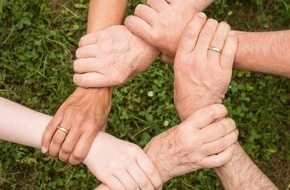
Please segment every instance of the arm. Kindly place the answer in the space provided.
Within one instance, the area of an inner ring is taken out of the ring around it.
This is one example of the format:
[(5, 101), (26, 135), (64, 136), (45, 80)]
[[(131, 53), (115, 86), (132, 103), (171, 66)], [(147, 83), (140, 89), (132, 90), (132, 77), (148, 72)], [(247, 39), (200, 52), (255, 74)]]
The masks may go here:
[(237, 32), (238, 40), (238, 48), (235, 59), (235, 68), (241, 70), (247, 70), (265, 73), (277, 75), (285, 77), (290, 78), (290, 56), (289, 52), (290, 46), (290, 30), (286, 30), (284, 31), (260, 32)]
[[(178, 43), (182, 32), (192, 16), (198, 11), (201, 11), (214, 1), (209, 0), (207, 1), (187, 1), (171, 0), (170, 6), (165, 4), (161, 8), (152, 3), (158, 0), (152, 0), (150, 7), (145, 5), (138, 5), (133, 16), (127, 17), (125, 21), (126, 26), (136, 35), (140, 37), (150, 44), (156, 47), (162, 52), (161, 57), (165, 62), (173, 63)], [(247, 70), (277, 75), (290, 78), (290, 55), (288, 51), (290, 47), (290, 30), (286, 30), (284, 31), (260, 32), (237, 32), (238, 42), (238, 49), (235, 57), (234, 68), (242, 70)], [(196, 10), (191, 7), (195, 4)]]
[(97, 32), (95, 31), (101, 30), (110, 26), (122, 23), (127, 4), (127, 0), (108, 0), (110, 1), (104, 0), (90, 0), (89, 12), (88, 14), (87, 33)]
[[(42, 138), (42, 149), (43, 153), (48, 151), (53, 156), (59, 157), (59, 159), (65, 162), (67, 161), (72, 164), (78, 164), (85, 158), (95, 137), (99, 131), (105, 128), (111, 105), (111, 99), (112, 89), (108, 88), (98, 89), (87, 89), (78, 87), (75, 91), (61, 106), (47, 127)], [(111, 4), (106, 0), (91, 0), (90, 5), (88, 21), (88, 27), (87, 31), (90, 32), (104, 28), (111, 25), (119, 24), (123, 17), (124, 11), (127, 1), (125, 0), (111, 0)], [(59, 130), (56, 130), (59, 125), (68, 131), (68, 135)]]
[(245, 189), (258, 190), (262, 189), (273, 190), (279, 190), (272, 182), (255, 164), (239, 144), (236, 145), (235, 151), (232, 158), (229, 162), (222, 166), (214, 169), (221, 181), (223, 185), (226, 190), (239, 189)]
[[(195, 109), (212, 102), (212, 98), (203, 99), (198, 96), (200, 91), (214, 97), (222, 97), (230, 80), (230, 77), (225, 77), (231, 72), (237, 45), (237, 40), (236, 36), (233, 32), (229, 32), (229, 28), (221, 22), (215, 31), (215, 27), (208, 27), (217, 25), (209, 19), (205, 24), (196, 15), (188, 25), (184, 32), (184, 34), (180, 41), (174, 64), (175, 86), (175, 103), (182, 120), (183, 119), (189, 117), (191, 110), (195, 110)], [(234, 155), (230, 161), (224, 165), (215, 169), (223, 184), (226, 189), (276, 189), (275, 185), (263, 173), (251, 160), (243, 150), (241, 146), (237, 143), (235, 147), (235, 151)], [(210, 47), (216, 47), (220, 49), (224, 47), (220, 55), (219, 53), (211, 50)], [(196, 98), (201, 99), (198, 104), (192, 104), (193, 99)], [(217, 80), (226, 85), (214, 86), (216, 80)], [(188, 89), (195, 89), (194, 93), (188, 93)], [(210, 73), (215, 70), (214, 75), (207, 75), (204, 73)], [(222, 80), (217, 77), (222, 76), (227, 80)], [(204, 91), (203, 85), (209, 91)], [(207, 60), (203, 59), (204, 56), (209, 58)], [(200, 34), (197, 41), (197, 34)], [(216, 69), (217, 66), (222, 68)], [(215, 56), (212, 55), (214, 52)], [(187, 106), (189, 104), (192, 106)]]
[[(117, 139), (117, 138), (103, 132), (100, 132), (93, 141), (92, 147), (87, 156), (83, 162), (94, 175), (101, 181), (107, 184), (112, 189), (124, 190), (125, 189), (140, 189), (138, 188), (152, 190), (161, 186), (161, 180), (156, 168), (141, 148), (131, 143)], [(0, 97), (0, 140), (7, 141), (37, 148), (41, 148), (41, 137), (46, 125), (49, 123), (52, 117), (35, 111), (8, 100)], [(141, 180), (145, 184), (139, 184)]]
[(215, 0), (152, 0), (148, 0), (147, 5), (141, 4), (136, 7), (134, 14), (134, 16), (128, 16), (125, 21), (125, 25), (136, 35), (143, 39), (148, 43), (160, 50), (162, 53), (161, 58), (166, 57), (174, 57), (177, 49), (178, 43), (180, 39), (182, 33), (185, 27), (191, 18), (198, 12), (202, 11)]
[[(120, 26), (111, 27), (98, 33), (90, 34), (81, 39), (80, 43), (80, 47), (77, 52), (77, 59), (74, 63), (74, 68), (76, 73), (74, 76), (74, 81), (78, 86), (87, 87), (95, 87), (114, 86), (123, 84), (131, 78), (143, 71), (151, 64), (160, 53), (155, 47), (156, 47), (165, 54), (172, 56), (172, 52), (176, 50), (178, 41), (183, 30), (189, 19), (196, 13), (206, 8), (213, 0), (202, 1), (184, 0), (185, 1), (173, 0), (168, 1), (162, 0), (147, 0), (148, 6), (144, 5), (138, 5), (134, 13), (142, 18), (148, 18), (150, 22), (134, 26), (135, 21), (139, 17), (129, 17), (126, 21), (126, 25), (137, 37), (130, 32), (126, 27)], [(149, 6), (158, 9), (159, 14), (152, 8), (148, 15), (146, 10), (150, 10)], [(112, 71), (111, 67), (117, 68)], [(169, 38), (172, 36), (176, 37), (173, 39)], [(167, 31), (165, 33), (163, 29)], [(95, 51), (97, 48), (98, 52)]]

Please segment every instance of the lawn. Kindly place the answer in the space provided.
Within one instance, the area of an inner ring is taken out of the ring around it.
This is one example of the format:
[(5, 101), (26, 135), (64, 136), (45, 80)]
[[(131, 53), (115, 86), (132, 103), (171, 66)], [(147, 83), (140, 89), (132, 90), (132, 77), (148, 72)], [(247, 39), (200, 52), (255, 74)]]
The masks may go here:
[[(53, 115), (61, 104), (75, 89), (72, 79), (73, 71), (72, 66), (78, 41), (85, 32), (88, 1), (78, 0), (59, 1), (55, 0), (30, 0), (26, 1), (6, 0), (0, 0), (0, 96), (7, 98), (44, 113)], [(274, 76), (242, 71), (235, 71), (224, 102), (229, 111), (229, 116), (235, 120), (240, 132), (239, 141), (254, 161), (273, 181), (281, 189), (290, 189), (290, 133), (290, 80)], [(115, 89), (113, 97), (113, 103), (108, 123), (108, 132), (122, 139), (136, 143), (142, 147), (154, 136), (179, 122), (173, 102), (173, 74), (172, 67), (157, 60), (146, 71), (124, 85)], [(59, 161), (32, 148), (0, 141), (0, 189), (91, 189), (99, 183), (85, 166), (70, 166)], [(225, 20), (236, 30), (255, 31), (264, 31), (290, 28), (290, 3), (285, 0), (238, 0), (234, 1), (226, 0), (217, 0), (205, 11), (207, 15), (220, 21)], [(220, 182), (213, 171), (208, 169), (203, 169), (172, 180), (165, 184), (164, 189), (176, 190), (199, 189), (204, 190), (223, 189)], [(135, 6), (142, 1), (134, 0), (129, 0), (127, 14), (132, 14)], [(149, 96), (149, 92), (154, 94)]]

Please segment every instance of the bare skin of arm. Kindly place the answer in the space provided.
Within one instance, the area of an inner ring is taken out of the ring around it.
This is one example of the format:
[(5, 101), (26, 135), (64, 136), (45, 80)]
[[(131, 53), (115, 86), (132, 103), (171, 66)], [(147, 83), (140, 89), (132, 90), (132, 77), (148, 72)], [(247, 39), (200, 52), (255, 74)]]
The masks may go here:
[[(237, 46), (237, 37), (233, 31), (229, 32), (229, 28), (224, 22), (220, 23), (216, 30), (211, 26), (218, 25), (210, 18), (203, 27), (207, 28), (207, 32), (199, 34), (199, 39), (198, 43), (203, 44), (194, 46), (198, 32), (196, 32), (205, 22), (199, 17), (194, 17), (185, 30), (179, 44), (174, 64), (175, 86), (175, 103), (179, 114), (182, 120), (188, 118), (191, 113), (198, 108), (211, 104), (214, 101), (221, 101), (231, 78), (230, 76)], [(236, 143), (234, 155), (229, 162), (222, 166), (214, 169), (221, 180), (225, 189), (277, 189), (273, 183), (269, 179), (254, 163), (238, 143)], [(192, 104), (195, 98), (200, 99), (198, 95), (201, 92), (213, 97), (211, 98), (206, 98), (207, 101), (201, 101), (197, 104)], [(220, 62), (221, 68), (217, 70), (214, 59), (220, 56), (216, 63)], [(207, 47), (218, 47), (219, 49), (223, 49), (221, 53), (212, 50)], [(183, 48), (194, 49), (192, 53), (187, 53)], [(211, 33), (215, 33), (211, 40), (209, 40)], [(202, 55), (207, 55), (209, 59), (204, 59)], [(216, 80), (217, 81), (222, 84), (216, 85)], [(215, 74), (210, 74), (213, 70)], [(193, 92), (189, 91), (194, 88)], [(221, 100), (217, 100), (218, 96)]]
[(238, 37), (238, 49), (236, 54), (235, 59), (234, 67), (239, 70), (246, 70), (259, 72), (277, 75), (285, 77), (290, 79), (290, 56), (289, 52), (290, 46), (290, 30), (283, 30), (285, 31), (262, 32), (236, 32)]
[[(96, 178), (107, 184), (112, 190), (139, 189), (153, 190), (161, 186), (162, 182), (157, 170), (154, 165), (146, 154), (141, 148), (134, 144), (117, 138), (104, 132), (99, 132), (93, 142), (92, 147), (83, 162)], [(0, 117), (0, 140), (2, 140), (37, 148), (41, 148), (41, 136), (52, 117), (30, 109), (8, 100), (0, 97), (0, 115), (4, 117)], [(140, 187), (140, 182), (146, 184)]]
[(279, 190), (272, 182), (255, 164), (250, 158), (240, 145), (237, 142), (234, 155), (230, 161), (226, 164), (220, 167), (214, 169), (221, 181), (223, 185), (226, 190), (230, 190), (234, 189), (241, 190), (245, 189), (258, 190), (264, 189), (271, 190)]
[[(89, 89), (78, 87), (75, 91), (61, 106), (47, 127), (42, 138), (42, 150), (44, 153), (48, 151), (53, 156), (59, 157), (60, 160), (74, 164), (80, 164), (86, 156), (92, 144), (93, 140), (99, 131), (105, 128), (111, 105), (111, 98), (112, 90), (111, 88), (93, 89)], [(106, 0), (91, 0), (90, 5), (87, 32), (93, 32), (112, 25), (120, 24), (123, 17), (127, 1), (128, 0), (111, 0), (111, 4)], [(69, 131), (67, 135), (61, 131), (56, 129), (59, 125)]]
[[(133, 16), (126, 17), (125, 25), (136, 35), (143, 39), (148, 43), (154, 46), (162, 52), (161, 57), (164, 62), (173, 63), (178, 43), (182, 32), (192, 16), (198, 11), (201, 11), (214, 1), (211, 0), (202, 2), (189, 0), (187, 1), (172, 0), (168, 3), (168, 1), (162, 0), (158, 3), (153, 3), (158, 0), (150, 0), (150, 6), (144, 5), (138, 5)], [(234, 63), (234, 69), (245, 70), (272, 74), (290, 78), (290, 54), (287, 52), (290, 47), (290, 30), (286, 30), (284, 31), (262, 32), (248, 32), (236, 31), (238, 39), (238, 47)], [(196, 9), (192, 8), (193, 4)], [(160, 6), (161, 3), (164, 6)]]

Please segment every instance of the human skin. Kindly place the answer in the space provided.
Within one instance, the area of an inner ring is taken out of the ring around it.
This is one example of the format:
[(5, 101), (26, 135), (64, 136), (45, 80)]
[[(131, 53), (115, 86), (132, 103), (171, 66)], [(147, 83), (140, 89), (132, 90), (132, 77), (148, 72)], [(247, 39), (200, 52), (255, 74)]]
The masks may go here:
[[(237, 140), (238, 136), (238, 132), (235, 128), (235, 124), (233, 120), (228, 118), (226, 119), (221, 119), (225, 117), (227, 113), (226, 108), (220, 104), (214, 104), (200, 109), (195, 112), (184, 122), (154, 137), (146, 146), (144, 150), (151, 160), (152, 160), (160, 175), (163, 183), (164, 183), (173, 178), (203, 168), (211, 168), (223, 165), (231, 159), (234, 148), (234, 144)], [(111, 189), (103, 184), (96, 188), (99, 190)], [(215, 123), (212, 122), (220, 119), (221, 120)]]
[[(71, 164), (80, 164), (86, 156), (95, 137), (99, 131), (105, 129), (109, 112), (111, 107), (112, 88), (89, 89), (78, 87), (67, 99), (60, 107), (53, 118), (47, 126), (42, 138), (42, 152), (46, 154), (47, 150), (52, 156), (59, 157), (60, 161), (67, 162)], [(127, 0), (111, 0), (110, 4), (105, 0), (91, 0), (89, 10), (87, 32), (90, 33), (100, 30), (112, 25), (119, 24), (123, 18), (124, 12), (127, 4)], [(58, 125), (69, 131), (68, 135), (57, 129)]]
[[(93, 141), (92, 147), (83, 162), (88, 168), (99, 180), (103, 182), (109, 187), (114, 190), (137, 189), (145, 189), (151, 190), (159, 188), (162, 184), (162, 182), (158, 172), (153, 163), (141, 148), (134, 144), (126, 141), (123, 141), (113, 136), (100, 131)], [(0, 97), (0, 115), (2, 116), (0, 119), (0, 139), (3, 140), (37, 148), (41, 148), (41, 138), (46, 126), (50, 121), (52, 117), (35, 111), (8, 100)]]
[[(147, 68), (160, 53), (149, 43), (143, 41), (142, 36), (139, 38), (134, 35), (126, 28), (122, 26), (118, 26), (95, 33), (84, 36), (80, 41), (80, 47), (77, 51), (77, 59), (74, 63), (74, 69), (76, 74), (74, 76), (74, 83), (79, 86), (84, 87), (93, 87), (114, 86), (123, 84), (127, 81)], [(170, 15), (171, 19), (178, 17), (178, 21), (183, 17), (187, 17), (188, 21), (191, 18), (192, 14), (204, 9), (212, 2), (212, 0), (200, 1), (190, 1), (192, 0), (179, 1), (182, 3), (177, 3), (173, 0), (171, 0), (173, 11), (171, 9), (167, 9), (160, 14), (165, 17)], [(172, 51), (176, 51), (177, 41), (169, 41), (173, 38), (169, 38), (176, 32), (180, 35), (187, 22), (174, 22), (174, 24), (179, 24), (172, 27), (175, 30), (167, 30), (168, 32), (164, 33), (161, 29), (166, 26), (167, 18), (161, 20), (160, 17), (156, 17), (158, 22), (161, 26), (157, 25), (157, 29), (156, 32), (162, 32), (162, 34), (171, 33), (167, 36), (163, 36), (164, 39), (155, 39), (154, 36), (159, 36), (159, 33), (147, 35), (153, 35), (150, 39), (152, 43), (156, 40), (159, 44), (155, 43), (156, 47), (167, 52), (170, 56)], [(150, 0), (146, 2), (152, 7), (166, 8), (167, 2), (161, 1)], [(188, 12), (183, 11), (184, 14), (173, 14), (184, 8), (187, 8)], [(133, 33), (145, 29), (143, 28), (138, 28), (138, 31), (130, 28)], [(142, 6), (143, 5), (138, 5), (136, 11)], [(114, 70), (110, 69), (111, 67), (118, 68)], [(126, 19), (127, 23), (130, 19)], [(170, 46), (171, 43), (174, 46)], [(152, 17), (153, 20), (154, 15)]]
[[(150, 6), (146, 5), (138, 5), (135, 10), (134, 16), (130, 16), (126, 18), (125, 23), (128, 29), (151, 45), (156, 47), (162, 52), (161, 57), (165, 62), (173, 63), (178, 43), (185, 25), (187, 24), (191, 17), (197, 13), (196, 11), (192, 11), (187, 7), (192, 7), (192, 5), (195, 1), (191, 0), (187, 1), (172, 0), (167, 5), (165, 0), (152, 0), (152, 2), (157, 1), (164, 6), (160, 7), (151, 3)], [(290, 45), (290, 30), (286, 30), (282, 31), (258, 32), (252, 32), (236, 31), (238, 42), (238, 46), (233, 68), (240, 70), (246, 70), (271, 74), (290, 78), (290, 56), (288, 52)], [(201, 11), (214, 1), (204, 1), (204, 6), (200, 6), (199, 12)]]
[(131, 33), (124, 25), (117, 25), (105, 29), (101, 31), (86, 35), (82, 37), (79, 43), (79, 47), (76, 53), (77, 60), (74, 61), (74, 69), (76, 73), (74, 76), (74, 83), (83, 87), (99, 87), (114, 86), (123, 84), (133, 77), (140, 73), (150, 66), (151, 64), (159, 54), (159, 51)]
[[(216, 87), (215, 82), (212, 78), (220, 76), (225, 76), (230, 75), (237, 47), (237, 39), (236, 34), (228, 29), (223, 22), (217, 25), (210, 18), (206, 23), (199, 13), (190, 21), (181, 38), (176, 55), (174, 65), (175, 89), (174, 100), (180, 100), (180, 97), (186, 97), (183, 101), (190, 103), (194, 98), (198, 97), (200, 92), (199, 87), (203, 93), (203, 85), (207, 87), (208, 94), (214, 95), (214, 97), (222, 97), (226, 89), (227, 85), (220, 86)], [(278, 189), (269, 179), (252, 161), (239, 144), (236, 143), (234, 155), (230, 161), (224, 165), (214, 169), (221, 180), (225, 189)], [(210, 102), (202, 101), (197, 104), (190, 104), (193, 106), (187, 106), (181, 101), (175, 101), (175, 105), (179, 108), (179, 114), (182, 120), (187, 118), (195, 110), (204, 105), (201, 104), (207, 105), (212, 103), (213, 98), (206, 98)], [(223, 49), (221, 53), (216, 52), (209, 49), (211, 47), (217, 47)], [(200, 73), (211, 73), (212, 71), (216, 71), (214, 75), (205, 75)], [(188, 93), (189, 89), (195, 89), (194, 93)], [(204, 61), (204, 57), (208, 57), (208, 61)], [(225, 80), (224, 83), (227, 84), (230, 82)], [(208, 28), (206, 32), (203, 29)], [(221, 87), (225, 89), (216, 89)], [(202, 30), (199, 34), (198, 30)], [(199, 37), (197, 41), (197, 33)], [(178, 84), (182, 84), (178, 88)], [(215, 69), (220, 66), (220, 69)], [(215, 92), (219, 93), (221, 94), (215, 94)]]
[[(230, 28), (228, 24), (224, 22), (220, 23), (212, 19), (206, 20), (206, 15), (200, 12), (188, 26), (180, 43), (179, 49), (176, 61), (174, 65), (175, 77), (175, 104), (179, 114), (183, 120), (188, 119), (188, 115), (193, 115), (197, 113), (199, 109), (222, 101), (231, 77), (234, 56), (237, 46), (237, 39), (234, 32), (230, 32)], [(230, 152), (234, 150), (235, 145), (229, 146), (229, 144), (217, 143), (210, 150), (219, 152), (226, 147), (230, 147), (224, 153), (229, 156), (212, 156), (217, 153), (211, 152), (206, 158), (199, 154), (203, 141), (198, 138), (207, 139), (212, 138), (202, 138), (206, 134), (210, 134), (209, 130), (202, 134), (191, 129), (197, 129), (192, 122), (193, 128), (188, 129), (184, 128), (174, 127), (163, 133), (158, 135), (152, 139), (144, 149), (155, 164), (159, 172), (164, 183), (174, 177), (179, 176), (198, 169), (206, 167), (211, 168), (217, 163), (221, 164), (221, 160), (229, 158)], [(210, 120), (206, 123), (202, 122), (197, 119), (193, 122), (204, 125), (212, 124), (212, 128), (215, 133), (227, 133), (228, 124), (218, 122), (212, 123), (226, 116), (226, 112)], [(228, 137), (227, 142), (231, 143), (237, 141), (238, 131), (233, 131)], [(221, 54), (214, 51), (208, 50), (211, 45), (215, 47), (225, 47)], [(209, 111), (203, 109), (203, 114), (207, 114), (211, 115)], [(107, 189), (101, 186), (96, 189)], [(191, 134), (190, 138), (185, 134)], [(201, 101), (194, 101), (197, 99)]]
[[(146, 148), (146, 155), (141, 148), (129, 142), (120, 140), (113, 136), (103, 132), (98, 133), (87, 156), (83, 162), (94, 175), (100, 180), (105, 183), (107, 188), (115, 190), (130, 189), (158, 189), (166, 181), (175, 176), (205, 167), (216, 167), (225, 163), (232, 157), (233, 149), (231, 145), (235, 143), (237, 139), (237, 132), (234, 121), (230, 119), (221, 120), (215, 124), (211, 124), (215, 119), (224, 117), (227, 112), (226, 108), (219, 104), (200, 109), (191, 116), (184, 122), (153, 138)], [(0, 113), (3, 117), (0, 118), (0, 139), (2, 140), (16, 143), (37, 148), (41, 148), (41, 136), (52, 117), (35, 111), (8, 100), (0, 97)], [(168, 148), (175, 139), (181, 146), (173, 146), (169, 151)], [(146, 176), (150, 179), (151, 184), (144, 180)], [(225, 130), (215, 130), (222, 125)], [(140, 180), (143, 184), (133, 185)], [(157, 162), (152, 163), (150, 159), (154, 159)], [(131, 180), (128, 174), (134, 178)], [(103, 184), (100, 188), (105, 187)], [(158, 175), (161, 171), (161, 176)]]

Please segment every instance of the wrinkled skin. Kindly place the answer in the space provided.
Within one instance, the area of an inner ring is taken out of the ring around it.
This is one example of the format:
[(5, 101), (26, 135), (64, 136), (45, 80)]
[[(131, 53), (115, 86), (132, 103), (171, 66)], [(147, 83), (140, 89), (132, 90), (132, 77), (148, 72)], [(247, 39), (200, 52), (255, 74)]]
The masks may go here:
[(74, 68), (75, 72), (74, 79), (75, 84), (82, 87), (109, 87), (123, 84), (131, 78), (145, 70), (155, 59), (159, 53), (156, 49), (146, 43), (141, 39), (132, 34), (125, 26), (116, 25), (97, 32), (88, 34), (81, 38), (78, 49), (76, 53), (77, 58), (74, 63)]

